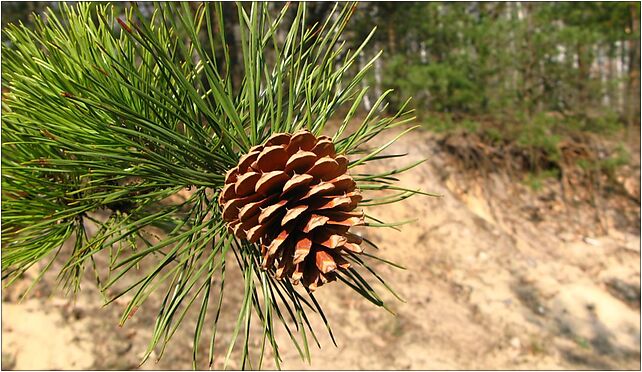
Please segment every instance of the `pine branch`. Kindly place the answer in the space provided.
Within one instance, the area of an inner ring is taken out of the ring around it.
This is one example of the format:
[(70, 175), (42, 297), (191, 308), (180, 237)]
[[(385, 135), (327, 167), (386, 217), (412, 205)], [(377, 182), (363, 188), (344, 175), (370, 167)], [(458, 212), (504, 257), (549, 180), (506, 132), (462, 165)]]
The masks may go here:
[[(226, 44), (222, 4), (159, 3), (148, 18), (134, 5), (119, 19), (113, 5), (81, 3), (73, 6), (62, 3), (59, 13), (49, 10), (46, 17), (36, 17), (34, 30), (10, 24), (4, 31), (10, 45), (3, 45), (3, 94), (2, 276), (8, 285), (36, 263), (50, 259), (39, 276), (50, 268), (65, 242), (74, 242), (70, 256), (63, 263), (59, 278), (66, 288), (77, 292), (87, 266), (92, 268), (99, 289), (105, 296), (120, 283), (130, 283), (107, 299), (107, 304), (127, 294), (131, 297), (121, 317), (123, 325), (152, 293), (167, 287), (144, 360), (160, 347), (159, 358), (191, 307), (198, 306), (193, 355), (195, 369), (206, 313), (216, 306), (209, 351), (210, 367), (215, 353), (216, 330), (223, 299), (226, 262), (233, 255), (243, 275), (244, 294), (237, 322), (225, 355), (226, 364), (240, 338), (242, 367), (261, 367), (266, 348), (271, 346), (277, 368), (281, 361), (275, 337), (276, 323), (282, 324), (302, 358), (310, 360), (309, 336), (318, 344), (307, 314), (318, 312), (334, 341), (326, 315), (310, 291), (302, 291), (289, 279), (276, 280), (274, 268), (263, 269), (260, 245), (237, 239), (228, 229), (217, 201), (227, 174), (249, 150), (277, 133), (294, 133), (303, 128), (320, 137), (330, 120), (339, 119), (342, 123), (331, 138), (338, 154), (352, 155), (351, 168), (397, 155), (380, 155), (400, 137), (368, 153), (364, 146), (380, 133), (413, 120), (405, 108), (392, 115), (383, 117), (389, 92), (383, 93), (355, 131), (345, 135), (368, 89), (358, 88), (375, 59), (358, 72), (354, 64), (372, 34), (354, 51), (345, 50), (341, 37), (356, 4), (336, 4), (324, 23), (306, 26), (306, 3), (288, 4), (273, 15), (265, 3), (237, 4), (244, 80), (233, 90), (230, 77), (230, 50)], [(412, 168), (416, 164), (381, 174), (361, 174), (356, 179), (361, 189), (402, 191), (389, 197), (365, 199), (360, 204), (371, 205), (396, 202), (422, 192), (394, 186), (394, 175)], [(351, 268), (340, 273), (337, 278), (375, 305), (386, 307), (379, 295), (357, 268), (363, 269), (392, 291), (366, 260), (350, 254)], [(250, 324), (254, 315), (259, 320), (262, 343), (258, 365), (249, 361)], [(149, 241), (145, 232), (156, 225), (168, 232), (156, 242)], [(110, 252), (106, 276), (98, 267), (94, 255)], [(167, 198), (187, 188), (193, 190), (184, 202), (167, 203)], [(283, 41), (277, 31), (287, 26), (284, 21), (289, 11), (295, 14)], [(148, 263), (149, 271), (132, 280), (133, 269)], [(212, 305), (214, 279), (219, 280), (218, 301)], [(98, 210), (109, 214), (103, 223), (94, 217)], [(97, 233), (89, 233), (87, 224), (97, 224)], [(373, 226), (394, 226), (386, 223), (369, 223)], [(343, 108), (349, 109), (342, 118), (337, 117)]]

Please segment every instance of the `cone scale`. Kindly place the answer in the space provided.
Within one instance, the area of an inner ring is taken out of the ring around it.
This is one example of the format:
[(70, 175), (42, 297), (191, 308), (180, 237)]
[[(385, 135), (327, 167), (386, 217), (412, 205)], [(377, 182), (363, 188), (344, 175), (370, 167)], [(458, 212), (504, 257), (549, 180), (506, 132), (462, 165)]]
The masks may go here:
[(218, 201), (222, 209), (222, 215), (230, 232), (240, 239), (260, 245), (263, 269), (274, 269), (275, 279), (289, 278), (295, 284), (300, 283), (311, 291), (335, 278), (337, 270), (346, 270), (351, 264), (344, 258), (345, 252), (360, 253), (362, 238), (348, 231), (351, 227), (364, 224), (364, 213), (355, 209), (362, 198), (354, 180), (347, 172), (348, 160), (345, 156), (337, 155), (331, 139), (325, 136), (316, 137), (308, 131), (303, 130), (293, 134), (285, 133), (274, 134), (262, 145), (252, 147), (249, 152), (241, 157), (237, 166), (228, 171)]

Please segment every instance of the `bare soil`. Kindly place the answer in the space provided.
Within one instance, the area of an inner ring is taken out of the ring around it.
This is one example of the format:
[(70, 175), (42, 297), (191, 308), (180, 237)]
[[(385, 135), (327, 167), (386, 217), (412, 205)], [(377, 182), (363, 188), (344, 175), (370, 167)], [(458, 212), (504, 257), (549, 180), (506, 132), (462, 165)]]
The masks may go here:
[[(480, 174), (462, 170), (431, 134), (417, 130), (401, 139), (393, 148), (395, 153), (408, 152), (408, 157), (371, 163), (369, 171), (380, 171), (428, 157), (428, 161), (400, 177), (405, 186), (442, 194), (440, 198), (417, 196), (395, 205), (370, 208), (369, 213), (388, 222), (417, 218), (415, 223), (399, 227), (401, 231), (385, 228), (363, 230), (365, 235), (380, 247), (379, 256), (406, 266), (406, 271), (383, 265), (375, 266), (407, 302), (398, 301), (381, 286), (374, 284), (396, 314), (392, 315), (366, 301), (338, 282), (319, 288), (316, 294), (328, 317), (339, 347), (333, 347), (320, 318), (312, 317), (322, 348), (312, 347), (312, 363), (302, 362), (283, 329), (278, 329), (283, 369), (640, 369), (640, 203), (625, 195), (605, 194), (589, 202), (569, 195), (559, 182), (551, 179), (537, 193), (519, 181), (491, 170)], [(55, 272), (50, 272), (25, 301), (18, 302), (20, 292), (28, 286), (30, 277), (3, 291), (2, 316), (2, 369), (191, 369), (194, 313), (190, 313), (158, 363), (152, 360), (138, 366), (149, 339), (163, 292), (152, 296), (122, 328), (117, 325), (126, 297), (105, 308), (90, 275), (74, 303), (56, 290)], [(238, 307), (224, 307), (217, 338), (225, 345), (234, 328)], [(231, 275), (226, 281), (226, 296), (239, 300), (241, 283)], [(636, 177), (627, 176), (628, 188), (639, 195), (639, 155), (631, 169)], [(221, 346), (213, 368), (223, 368)], [(376, 144), (388, 142), (395, 132), (376, 139)], [(269, 355), (262, 368), (275, 368)], [(234, 357), (229, 368), (240, 368)], [(200, 368), (207, 368), (203, 355)], [(258, 350), (258, 338), (251, 343)]]

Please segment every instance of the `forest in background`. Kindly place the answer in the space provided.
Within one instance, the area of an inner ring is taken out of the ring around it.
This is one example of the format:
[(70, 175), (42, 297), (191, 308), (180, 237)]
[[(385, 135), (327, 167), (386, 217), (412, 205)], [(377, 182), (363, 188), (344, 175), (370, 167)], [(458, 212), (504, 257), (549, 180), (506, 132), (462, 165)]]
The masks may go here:
[[(358, 68), (363, 68), (382, 51), (363, 83), (364, 98), (362, 108), (366, 112), (374, 103), (373, 98), (391, 89), (396, 92), (387, 97), (387, 111), (391, 113), (401, 109), (407, 96), (423, 128), (442, 133), (464, 133), (474, 136), (464, 148), (448, 148), (465, 158), (488, 157), (488, 148), (501, 157), (512, 156), (511, 163), (523, 163), (518, 168), (539, 175), (560, 177), (564, 159), (563, 140), (586, 142), (586, 135), (620, 140), (637, 136), (640, 123), (640, 3), (633, 2), (359, 2), (342, 38), (349, 50), (359, 48), (364, 40), (371, 36), (359, 59)], [(224, 3), (226, 42), (231, 51), (230, 76), (233, 86), (239, 86), (243, 78), (242, 55), (239, 46), (238, 14), (233, 3)], [(609, 150), (605, 157), (582, 150), (582, 145), (566, 150), (575, 153), (584, 151), (577, 163), (585, 168), (597, 169), (612, 176), (614, 168), (627, 163), (630, 155), (624, 144)], [(47, 6), (58, 7), (56, 2), (2, 2), (2, 24), (20, 21), (30, 24), (30, 13), (41, 13)], [(333, 2), (308, 2), (307, 25), (318, 24), (333, 12)], [(142, 14), (152, 15), (153, 3), (138, 2)], [(271, 2), (269, 8), (276, 16), (285, 2)], [(222, 45), (214, 45), (213, 53), (220, 54)], [(295, 5), (285, 17), (293, 18)], [(115, 3), (123, 9), (129, 3)], [(221, 70), (229, 68), (222, 63)]]
[[(422, 118), (432, 112), (456, 115), (478, 115), (502, 118), (531, 118), (548, 111), (581, 120), (598, 121), (602, 119), (640, 125), (640, 3), (634, 2), (360, 2), (343, 38), (349, 48), (356, 49), (376, 25), (377, 30), (362, 53), (361, 67), (382, 50), (383, 54), (375, 63), (369, 81), (373, 97), (388, 89), (396, 89), (395, 98), (413, 97), (412, 105)], [(55, 2), (2, 2), (2, 24), (20, 21), (30, 23), (30, 12), (40, 13), (47, 6), (57, 7)], [(242, 78), (239, 63), (241, 51), (236, 48), (238, 15), (232, 2), (222, 6), (226, 12), (227, 43), (232, 51), (233, 78), (236, 83)], [(331, 13), (334, 2), (309, 2), (308, 25), (322, 20)], [(138, 2), (143, 13), (151, 11), (153, 3)], [(270, 8), (277, 14), (284, 2), (272, 2)], [(389, 110), (397, 110), (403, 101), (392, 101)], [(121, 8), (128, 3), (116, 3)]]
[(395, 88), (413, 97), (418, 110), (466, 114), (533, 117), (542, 112), (557, 112), (566, 116), (577, 116), (582, 119), (609, 116), (629, 124), (639, 123), (640, 105), (640, 84), (639, 3), (612, 2), (608, 3), (539, 3), (525, 2), (479, 3), (365, 3), (354, 26), (357, 33), (362, 36), (374, 23), (381, 28), (371, 46), (370, 55), (383, 48), (386, 52), (375, 70), (374, 85), (377, 89)]

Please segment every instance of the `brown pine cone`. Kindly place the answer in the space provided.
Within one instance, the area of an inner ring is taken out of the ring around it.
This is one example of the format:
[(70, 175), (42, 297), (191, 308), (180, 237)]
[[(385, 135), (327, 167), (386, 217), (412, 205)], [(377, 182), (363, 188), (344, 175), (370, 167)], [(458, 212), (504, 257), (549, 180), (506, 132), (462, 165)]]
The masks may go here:
[(316, 137), (308, 131), (303, 130), (293, 134), (281, 133), (272, 135), (264, 145), (252, 147), (247, 155), (240, 157), (238, 166), (228, 171), (218, 200), (222, 208), (223, 219), (228, 223), (228, 229), (240, 239), (260, 243), (263, 269), (276, 268), (275, 278), (291, 278), (295, 284), (301, 281), (304, 286), (312, 290), (335, 279), (335, 270), (347, 269), (350, 265), (343, 255), (343, 251), (360, 253), (362, 238), (347, 231), (350, 227), (364, 224), (363, 211), (354, 211), (362, 197), (352, 177), (347, 174), (348, 159), (344, 156), (337, 156), (331, 139), (325, 136)]

